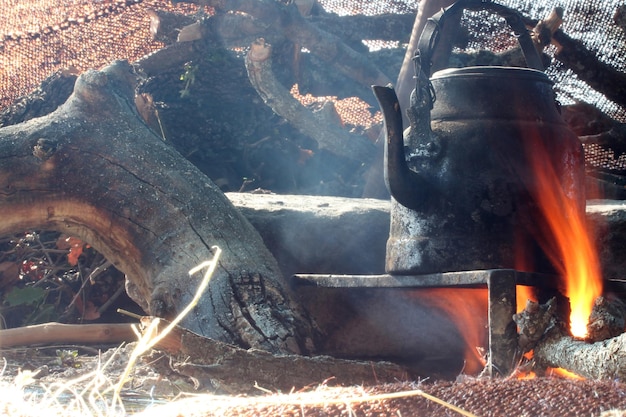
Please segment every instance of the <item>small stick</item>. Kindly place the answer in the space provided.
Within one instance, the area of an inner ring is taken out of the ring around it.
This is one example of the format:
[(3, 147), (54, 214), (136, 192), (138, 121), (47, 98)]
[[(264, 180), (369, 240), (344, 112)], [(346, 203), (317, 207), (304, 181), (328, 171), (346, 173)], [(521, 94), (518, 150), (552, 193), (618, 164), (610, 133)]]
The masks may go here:
[(132, 312), (119, 308), (115, 311), (118, 313), (140, 320), (144, 317), (142, 316)]

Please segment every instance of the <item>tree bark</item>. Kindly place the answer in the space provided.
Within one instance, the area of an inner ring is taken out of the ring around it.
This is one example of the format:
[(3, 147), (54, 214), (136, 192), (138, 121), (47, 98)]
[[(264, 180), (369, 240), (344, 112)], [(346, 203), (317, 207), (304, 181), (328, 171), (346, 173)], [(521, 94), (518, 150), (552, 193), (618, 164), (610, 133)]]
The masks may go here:
[(569, 336), (558, 333), (554, 333), (538, 344), (534, 351), (535, 358), (545, 366), (563, 368), (589, 379), (612, 379), (623, 380), (626, 376), (626, 332), (617, 337), (594, 343), (588, 343), (584, 341), (573, 339)]
[(189, 276), (188, 270), (211, 257), (211, 246), (216, 245), (224, 250), (218, 268), (202, 301), (181, 324), (198, 334), (246, 347), (252, 347), (277, 352), (306, 352), (312, 348), (313, 333), (311, 324), (291, 298), (275, 260), (267, 250), (258, 234), (212, 182), (150, 130), (138, 116), (133, 99), (135, 77), (127, 62), (118, 61), (101, 71), (89, 71), (79, 76), (72, 95), (65, 104), (49, 115), (20, 124), (0, 129), (0, 209), (3, 213), (0, 234), (34, 228), (63, 231), (89, 242), (127, 276), (127, 291), (150, 315), (171, 317), (192, 299), (201, 275)]
[[(168, 355), (164, 361), (160, 352), (154, 352), (145, 358), (151, 364), (162, 374), (168, 375), (173, 373), (191, 378), (198, 388), (212, 388), (221, 392), (237, 394), (259, 394), (258, 386), (268, 390), (288, 392), (294, 389), (298, 390), (308, 386), (327, 383), (331, 385), (373, 385), (408, 380), (409, 372), (401, 366), (387, 362), (354, 361), (334, 358), (329, 356), (273, 355), (267, 352), (253, 349), (245, 350), (232, 345), (199, 336), (180, 327), (176, 327), (153, 348)], [(152, 322), (153, 318), (145, 317), (142, 322), (147, 328)], [(157, 325), (161, 331), (168, 323), (160, 320)]]

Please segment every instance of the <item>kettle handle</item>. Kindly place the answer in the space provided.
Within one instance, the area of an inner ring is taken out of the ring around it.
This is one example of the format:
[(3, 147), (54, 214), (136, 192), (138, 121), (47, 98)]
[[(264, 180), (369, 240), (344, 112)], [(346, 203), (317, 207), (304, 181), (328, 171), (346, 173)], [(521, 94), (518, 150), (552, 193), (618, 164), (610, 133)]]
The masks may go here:
[[(429, 78), (433, 69), (440, 69), (447, 65), (452, 48), (450, 24), (446, 25), (446, 21), (457, 22), (464, 9), (475, 10), (489, 10), (503, 17), (516, 35), (528, 67), (534, 69), (543, 71), (544, 69), (541, 58), (525, 25), (521, 14), (517, 11), (489, 0), (458, 0), (457, 2), (428, 19), (418, 43), (418, 48), (419, 60), (415, 63), (421, 66), (419, 75)], [(437, 49), (440, 40), (446, 43)]]

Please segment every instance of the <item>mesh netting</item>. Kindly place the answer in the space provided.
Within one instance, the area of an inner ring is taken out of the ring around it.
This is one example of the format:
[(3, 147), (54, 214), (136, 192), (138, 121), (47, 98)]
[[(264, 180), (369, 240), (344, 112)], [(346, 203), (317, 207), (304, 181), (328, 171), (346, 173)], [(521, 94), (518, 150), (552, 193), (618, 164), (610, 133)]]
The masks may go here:
[[(626, 37), (623, 29), (613, 23), (618, 9), (623, 2), (619, 0), (569, 0), (561, 1), (556, 4), (552, 1), (502, 0), (498, 2), (521, 12), (528, 17), (538, 20), (545, 18), (554, 6), (563, 6), (565, 13), (562, 28), (564, 32), (573, 38), (581, 40), (589, 50), (593, 51), (599, 60), (611, 66), (620, 71), (626, 70), (626, 58), (623, 53), (626, 45)], [(592, 90), (569, 69), (565, 68), (558, 60), (553, 60), (546, 72), (551, 79), (556, 82), (560, 101), (564, 104), (569, 104), (575, 101), (583, 101), (594, 105), (604, 112), (620, 120), (626, 119), (624, 109), (607, 99), (603, 95)], [(501, 26), (494, 25), (494, 16), (482, 16), (478, 19), (473, 19), (470, 23), (470, 31), (489, 48), (494, 38), (492, 32)], [(553, 49), (547, 49), (547, 54), (553, 53)]]
[[(44, 79), (59, 69), (70, 68), (80, 72), (90, 68), (98, 68), (116, 59), (135, 60), (162, 47), (162, 43), (153, 40), (149, 31), (148, 9), (155, 9), (191, 13), (196, 11), (195, 5), (173, 4), (167, 0), (86, 0), (76, 1), (52, 0), (6, 0), (0, 7), (3, 17), (0, 21), (0, 107), (5, 107), (19, 97), (33, 90)], [(561, 2), (566, 12), (563, 30), (571, 36), (581, 40), (604, 62), (620, 70), (626, 68), (626, 58), (623, 52), (626, 38), (623, 30), (612, 23), (621, 0), (565, 0)], [(625, 118), (624, 110), (584, 85), (573, 73), (556, 62), (546, 71), (557, 83), (561, 101), (565, 103), (580, 100), (590, 103), (612, 116), (621, 119)], [(342, 15), (353, 14), (412, 13), (415, 9), (413, 1), (384, 1), (322, 0), (321, 4), (328, 10)], [(470, 46), (497, 50), (501, 45), (499, 36), (494, 36), (503, 25), (495, 17), (483, 14), (469, 14), (465, 20), (474, 41)], [(531, 18), (540, 19), (545, 17), (554, 5), (550, 0), (500, 0), (501, 3), (519, 10)]]
[[(0, 6), (0, 82), (0, 108), (6, 107), (19, 97), (31, 92), (47, 77), (61, 69), (69, 69), (78, 73), (90, 68), (99, 68), (117, 59), (126, 59), (132, 62), (165, 46), (160, 42), (153, 40), (149, 27), (148, 9), (171, 11), (188, 14), (197, 12), (197, 6), (179, 3), (174, 5), (168, 0), (4, 0)], [(626, 70), (626, 57), (623, 52), (626, 39), (623, 28), (613, 22), (622, 0), (562, 0), (559, 5), (565, 9), (565, 18), (562, 28), (569, 36), (580, 40), (604, 62), (621, 71)], [(546, 72), (555, 81), (559, 99), (564, 105), (577, 101), (587, 102), (620, 121), (626, 120), (625, 110), (589, 87), (558, 61), (554, 60)], [(464, 25), (469, 31), (469, 48), (498, 50), (511, 45), (500, 36), (508, 31), (498, 17), (479, 12), (465, 13)], [(320, 4), (328, 11), (343, 15), (355, 14), (410, 13), (415, 12), (415, 2), (407, 0), (377, 1), (363, 0), (319, 0)], [(546, 17), (555, 4), (550, 0), (500, 0), (499, 2), (520, 11), (529, 17), (538, 20)], [(626, 166), (623, 156), (615, 154), (610, 150), (594, 147), (588, 149), (590, 161), (599, 166), (623, 170)], [(372, 120), (362, 101), (350, 100), (342, 103), (341, 111), (348, 123), (369, 124)]]
[(0, 108), (4, 108), (17, 98), (33, 90), (47, 77), (60, 69), (68, 69), (79, 73), (87, 69), (102, 67), (117, 59), (126, 59), (132, 62), (147, 54), (163, 47), (162, 43), (153, 40), (149, 30), (149, 18), (146, 11), (151, 8), (189, 13), (196, 10), (195, 6), (172, 6), (168, 0), (87, 0), (79, 1), (45, 0), (24, 1), (20, 0), (5, 0), (0, 8), (3, 17), (0, 22)]
[(617, 154), (612, 150), (601, 146), (597, 144), (584, 144), (585, 152), (585, 159), (588, 166), (605, 170), (621, 175), (626, 175), (626, 154)]

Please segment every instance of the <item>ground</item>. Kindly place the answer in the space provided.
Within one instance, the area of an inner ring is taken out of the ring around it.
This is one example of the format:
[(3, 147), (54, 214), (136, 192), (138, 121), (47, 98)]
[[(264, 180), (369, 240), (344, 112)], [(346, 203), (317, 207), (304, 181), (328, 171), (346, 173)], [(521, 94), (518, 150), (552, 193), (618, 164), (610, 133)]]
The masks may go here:
[[(481, 379), (459, 375), (458, 381), (420, 381), (373, 386), (333, 387), (325, 384), (307, 387), (288, 393), (275, 393), (259, 387), (259, 397), (229, 396), (207, 393), (190, 396), (181, 393), (194, 391), (189, 381), (171, 380), (159, 376), (145, 363), (138, 363), (121, 393), (125, 411), (111, 406), (111, 393), (105, 391), (115, 385), (123, 373), (133, 346), (127, 346), (102, 350), (100, 355), (94, 347), (67, 346), (4, 350), (5, 367), (0, 380), (0, 387), (4, 394), (0, 399), (0, 410), (7, 415), (33, 416), (41, 415), (42, 407), (50, 408), (48, 415), (115, 415), (154, 415), (155, 411), (161, 416), (249, 416), (312, 416), (368, 415), (385, 416), (500, 416), (509, 415), (532, 416), (622, 416), (626, 414), (615, 409), (626, 408), (626, 385), (613, 381), (589, 381), (546, 377), (524, 380), (515, 378), (497, 379)], [(31, 371), (36, 374), (36, 379), (27, 381)], [(59, 387), (64, 387), (62, 395), (57, 393)]]

